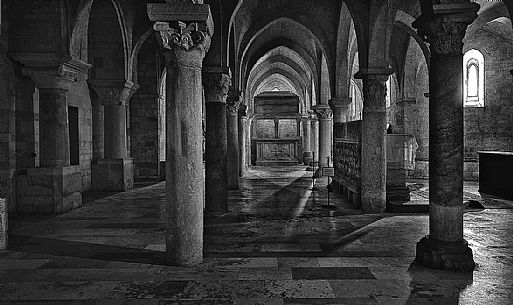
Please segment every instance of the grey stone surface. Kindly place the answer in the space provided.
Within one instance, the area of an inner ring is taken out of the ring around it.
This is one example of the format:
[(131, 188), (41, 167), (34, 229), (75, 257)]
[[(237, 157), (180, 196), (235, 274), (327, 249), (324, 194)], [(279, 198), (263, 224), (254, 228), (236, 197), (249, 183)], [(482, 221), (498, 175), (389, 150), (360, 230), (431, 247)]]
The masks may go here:
[(92, 189), (99, 191), (126, 191), (132, 189), (134, 185), (134, 164), (132, 158), (126, 158), (122, 159), (106, 159), (100, 160), (95, 164), (92, 165)]
[(8, 246), (8, 210), (7, 203), (6, 199), (0, 198), (0, 251), (6, 250)]
[(82, 197), (81, 192), (83, 191), (81, 170), (80, 166), (70, 166), (59, 168), (30, 168), (25, 175), (19, 175), (16, 177), (17, 197), (17, 210), (20, 213), (37, 214), (48, 214), (53, 215), (67, 212), (82, 205)]

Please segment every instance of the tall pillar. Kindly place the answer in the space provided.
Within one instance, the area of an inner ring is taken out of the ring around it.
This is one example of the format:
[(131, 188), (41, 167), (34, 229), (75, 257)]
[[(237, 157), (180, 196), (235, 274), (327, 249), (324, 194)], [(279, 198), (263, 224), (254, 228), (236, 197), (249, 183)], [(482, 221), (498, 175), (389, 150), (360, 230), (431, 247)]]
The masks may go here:
[[(127, 105), (131, 97), (139, 87), (135, 84), (125, 80), (89, 80), (88, 82), (98, 96), (98, 105), (93, 106), (93, 120), (95, 119), (99, 126), (93, 127), (93, 135), (95, 131), (98, 137), (92, 140), (99, 145), (95, 150), (97, 157), (101, 157), (103, 148), (103, 158), (98, 160), (92, 167), (92, 187), (94, 190), (109, 191), (125, 191), (133, 188), (134, 182), (134, 170), (133, 159), (128, 156), (127, 149)], [(103, 131), (99, 130), (103, 123)], [(100, 139), (103, 138), (103, 146)]]
[[(166, 83), (166, 126), (167, 132), (166, 177), (166, 255), (168, 263), (178, 266), (190, 266), (203, 262), (203, 210), (205, 179), (203, 174), (202, 129), (202, 61), (209, 47), (213, 27), (206, 22), (212, 19), (208, 5), (194, 4), (155, 4), (147, 4), (149, 19), (156, 22), (153, 29), (157, 32), (157, 39), (165, 56), (167, 76)], [(184, 11), (191, 13), (187, 15), (174, 14), (175, 10)], [(176, 20), (183, 17), (182, 21)]]
[(472, 270), (474, 266), (472, 251), (463, 237), (463, 176), (464, 150), (463, 129), (463, 40), (467, 27), (477, 16), (479, 5), (462, 0), (447, 4), (434, 5), (434, 15), (427, 18), (421, 17), (415, 21), (414, 25), (422, 36), (425, 36), (430, 44), (431, 56), (430, 69), (429, 134), (429, 191), (430, 203), (429, 236), (424, 237), (417, 245), (417, 252), (416, 261), (432, 268), (454, 270)]
[(220, 72), (203, 72), (203, 83), (205, 95), (206, 109), (206, 140), (205, 161), (206, 197), (205, 207), (207, 213), (222, 213), (227, 212), (228, 190), (227, 153), (227, 125), (226, 102), (229, 88), (231, 84), (230, 76)]
[(239, 133), (238, 123), (239, 121), (239, 110), (242, 100), (241, 92), (234, 91), (230, 91), (228, 95), (227, 104), (227, 142), (228, 154), (227, 163), (228, 185), (228, 189), (235, 190), (239, 188), (238, 177), (239, 179)]
[[(325, 167), (329, 167), (332, 161), (332, 125), (333, 113), (329, 105), (320, 104), (315, 106), (314, 110), (318, 118), (319, 122), (319, 168)], [(330, 164), (328, 164), (328, 157), (330, 161), (329, 160)]]
[[(26, 173), (17, 177), (17, 211), (22, 213), (59, 215), (82, 205), (82, 175), (80, 165), (70, 166), (70, 142), (68, 108), (68, 92), (84, 79), (89, 66), (81, 62), (70, 60), (59, 64), (55, 67), (43, 69), (25, 67), (23, 73), (31, 78), (39, 90), (39, 109), (40, 159), (40, 167), (27, 169)], [(25, 57), (28, 63), (38, 59)]]
[(319, 122), (317, 116), (314, 111), (309, 111), (310, 116), (311, 120), (311, 146), (313, 157), (313, 161), (318, 163), (319, 159)]
[(309, 165), (312, 160), (311, 138), (311, 124), (310, 115), (306, 115), (302, 117), (303, 137), (303, 141), (302, 145), (303, 149), (303, 162), (305, 165)]
[(387, 68), (375, 68), (371, 69), (360, 70), (354, 77), (363, 79), (363, 88), (364, 94), (363, 109), (362, 132), (361, 186), (361, 205), (363, 213), (383, 213), (386, 207), (386, 103), (385, 99), (387, 93), (386, 82), (392, 71)]
[(92, 121), (93, 151), (93, 162), (96, 163), (100, 160), (104, 159), (105, 155), (104, 154), (104, 106), (98, 102), (92, 104)]
[(239, 177), (244, 177), (246, 172), (247, 163), (246, 158), (247, 157), (246, 152), (247, 148), (246, 137), (247, 127), (246, 129), (247, 113), (247, 106), (242, 104), (241, 104), (239, 108), (238, 119), (238, 127), (239, 149)]

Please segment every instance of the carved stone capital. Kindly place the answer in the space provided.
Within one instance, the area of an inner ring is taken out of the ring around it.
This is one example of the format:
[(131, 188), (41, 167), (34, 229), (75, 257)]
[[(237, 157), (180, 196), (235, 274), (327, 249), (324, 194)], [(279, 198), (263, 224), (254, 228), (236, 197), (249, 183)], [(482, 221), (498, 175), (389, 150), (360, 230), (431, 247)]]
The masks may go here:
[(230, 86), (231, 86), (231, 79), (229, 75), (223, 73), (217, 72), (205, 72), (201, 75), (204, 77), (202, 78), (205, 95), (205, 103), (226, 103)]
[(363, 92), (364, 98), (363, 105), (364, 103), (363, 111), (368, 113), (371, 112), (386, 112), (386, 98), (387, 94), (386, 79), (380, 78), (370, 77), (364, 78), (363, 87)]
[(240, 105), (242, 104), (242, 95), (240, 91), (234, 91), (230, 90), (228, 94), (227, 101), (227, 111), (228, 115), (233, 116), (235, 116), (239, 114)]
[(98, 96), (98, 103), (102, 105), (126, 105), (139, 86), (131, 82), (124, 80), (88, 80), (90, 87), (95, 91)]
[(413, 26), (418, 29), (419, 35), (425, 39), (430, 45), (431, 55), (463, 55), (463, 41), (468, 25), (472, 23), (477, 17), (477, 12), (480, 6), (476, 3), (470, 3), (469, 1), (453, 0), (451, 1), (442, 1), (442, 3), (433, 5), (434, 16), (422, 16), (413, 23)]
[(316, 114), (318, 119), (321, 120), (331, 120), (333, 117), (333, 112), (330, 107), (329, 105), (319, 104), (314, 107), (315, 114)]
[(352, 100), (351, 98), (347, 97), (341, 97), (337, 98), (334, 98), (330, 99), (329, 103), (328, 103), (334, 113), (334, 122), (337, 123), (342, 123), (346, 121), (345, 116), (347, 113), (351, 104)]
[(197, 50), (204, 54), (208, 51), (211, 41), (210, 35), (207, 34), (206, 30), (201, 31), (199, 22), (193, 22), (188, 24), (180, 21), (178, 21), (174, 27), (171, 27), (169, 22), (156, 22), (153, 27), (157, 34), (158, 41), (161, 47), (168, 50), (172, 50), (176, 48), (180, 48), (186, 51)]

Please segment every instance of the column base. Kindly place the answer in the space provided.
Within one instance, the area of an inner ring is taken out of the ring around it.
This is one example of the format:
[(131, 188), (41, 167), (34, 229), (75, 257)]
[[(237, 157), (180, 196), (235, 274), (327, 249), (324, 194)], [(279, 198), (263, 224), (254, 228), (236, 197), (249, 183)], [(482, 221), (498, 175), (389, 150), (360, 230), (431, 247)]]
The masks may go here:
[(7, 249), (8, 241), (8, 236), (7, 232), (8, 228), (8, 213), (7, 200), (5, 199), (0, 198), (0, 251), (6, 250)]
[(26, 174), (22, 174), (16, 177), (17, 197), (17, 210), (19, 213), (44, 215), (56, 215), (65, 213), (82, 205), (82, 175), (80, 166), (67, 166), (69, 167), (33, 168), (28, 168)]
[(134, 188), (134, 166), (132, 158), (125, 158), (123, 159), (109, 159), (99, 160), (97, 164), (92, 166), (92, 189), (98, 191), (126, 191)]
[(159, 180), (162, 181), (166, 181), (166, 161), (160, 161), (159, 164)]
[(474, 269), (475, 265), (472, 250), (468, 245), (468, 244), (464, 239), (462, 243), (456, 242), (458, 243), (447, 242), (431, 239), (427, 235), (417, 243), (416, 252), (416, 257), (415, 261), (420, 264), (434, 269), (438, 269), (454, 271), (470, 271)]

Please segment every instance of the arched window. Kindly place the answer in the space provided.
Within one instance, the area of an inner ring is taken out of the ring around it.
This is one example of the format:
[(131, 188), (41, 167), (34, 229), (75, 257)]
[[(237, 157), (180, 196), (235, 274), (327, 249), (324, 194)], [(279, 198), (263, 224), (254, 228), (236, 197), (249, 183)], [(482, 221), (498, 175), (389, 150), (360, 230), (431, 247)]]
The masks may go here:
[(484, 107), (484, 94), (485, 90), (484, 83), (484, 58), (481, 52), (477, 50), (473, 49), (466, 52), (464, 56), (464, 61), (463, 65), (464, 69), (463, 73), (464, 81), (464, 107)]

